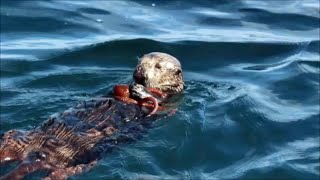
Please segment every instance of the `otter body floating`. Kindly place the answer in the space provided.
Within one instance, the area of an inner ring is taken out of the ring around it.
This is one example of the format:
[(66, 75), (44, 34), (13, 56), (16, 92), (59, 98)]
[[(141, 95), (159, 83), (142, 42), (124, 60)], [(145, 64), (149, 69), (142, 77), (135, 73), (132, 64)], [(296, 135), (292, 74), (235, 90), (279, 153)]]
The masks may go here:
[[(170, 98), (183, 90), (184, 85), (180, 63), (176, 58), (164, 53), (151, 53), (143, 56), (140, 60), (134, 72), (133, 77), (135, 83), (131, 85), (115, 85), (114, 90), (114, 96), (109, 98), (102, 97), (91, 100), (85, 101), (72, 108), (60, 113), (53, 115), (39, 127), (29, 131), (11, 130), (5, 133), (1, 139), (0, 152), (0, 164), (4, 165), (15, 161), (19, 161), (18, 165), (11, 171), (1, 178), (10, 180), (21, 179), (28, 174), (36, 171), (43, 170), (47, 172), (47, 176), (43, 179), (66, 179), (71, 176), (90, 170), (101, 157), (104, 152), (110, 151), (119, 145), (129, 141), (134, 141), (141, 138), (144, 132), (157, 117), (156, 112), (164, 109), (165, 100)], [(144, 107), (150, 110), (145, 112)]]

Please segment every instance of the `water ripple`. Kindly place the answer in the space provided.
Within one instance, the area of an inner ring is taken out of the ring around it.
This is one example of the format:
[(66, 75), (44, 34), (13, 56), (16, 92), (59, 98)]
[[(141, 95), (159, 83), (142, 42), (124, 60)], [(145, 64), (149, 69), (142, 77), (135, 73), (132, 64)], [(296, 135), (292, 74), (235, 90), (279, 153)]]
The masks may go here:
[[(148, 130), (143, 139), (132, 144), (119, 147), (118, 151), (106, 154), (96, 167), (89, 172), (76, 176), (76, 179), (256, 179), (318, 179), (320, 175), (319, 170), (319, 117), (320, 69), (319, 4), (318, 0), (272, 0), (268, 1), (250, 0), (189, 1), (169, 0), (154, 1), (146, 0), (105, 1), (97, 0), (48, 1), (42, 0), (35, 1), (25, 0), (15, 1), (3, 0), (0, 7), (1, 25), (1, 69), (1, 97), (0, 101), (1, 113), (1, 133), (13, 128), (30, 129), (47, 119), (51, 114), (65, 110), (80, 101), (104, 94), (109, 95), (114, 83), (128, 83), (132, 78), (132, 72), (139, 56), (154, 51), (170, 53), (179, 59), (183, 67), (186, 87), (176, 114), (157, 122), (153, 128)], [(40, 175), (34, 174), (32, 178), (36, 179)]]

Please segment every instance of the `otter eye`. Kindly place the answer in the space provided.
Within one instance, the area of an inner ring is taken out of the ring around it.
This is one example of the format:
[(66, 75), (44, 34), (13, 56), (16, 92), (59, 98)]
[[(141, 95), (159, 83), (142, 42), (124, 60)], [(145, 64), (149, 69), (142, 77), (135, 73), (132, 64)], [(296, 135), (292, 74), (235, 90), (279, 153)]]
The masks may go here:
[(158, 63), (154, 66), (158, 69), (161, 69), (161, 65)]
[(181, 74), (182, 71), (179, 69), (174, 73), (177, 75)]

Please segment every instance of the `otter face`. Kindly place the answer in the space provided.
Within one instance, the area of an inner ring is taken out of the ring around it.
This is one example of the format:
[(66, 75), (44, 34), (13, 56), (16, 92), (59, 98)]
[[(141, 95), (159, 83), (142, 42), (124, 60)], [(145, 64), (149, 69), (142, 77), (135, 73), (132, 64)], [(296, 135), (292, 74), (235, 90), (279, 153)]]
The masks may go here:
[(168, 54), (164, 53), (157, 52), (153, 52), (145, 55), (139, 59), (139, 62), (134, 72), (133, 77), (136, 83), (140, 84), (148, 88), (157, 88), (164, 92), (171, 94), (174, 94), (182, 91), (184, 87), (181, 65), (179, 61), (174, 57)]

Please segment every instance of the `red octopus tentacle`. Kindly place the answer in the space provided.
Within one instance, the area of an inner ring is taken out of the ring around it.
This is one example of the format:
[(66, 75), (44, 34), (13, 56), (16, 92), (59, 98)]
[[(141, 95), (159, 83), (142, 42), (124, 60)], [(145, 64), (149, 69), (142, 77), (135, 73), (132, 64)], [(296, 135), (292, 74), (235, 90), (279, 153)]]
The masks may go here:
[[(141, 101), (139, 102), (139, 106), (144, 107), (148, 109), (153, 109), (156, 107), (154, 105), (147, 102)], [(162, 111), (166, 109), (166, 108), (160, 105), (159, 104), (157, 112), (158, 111)]]
[[(151, 101), (153, 104), (153, 108), (151, 112), (147, 115), (147, 117), (151, 116), (151, 115), (156, 113), (159, 107), (158, 102), (158, 100), (156, 98), (152, 97), (146, 97), (148, 98), (144, 98), (143, 101), (140, 102), (141, 107), (142, 106), (144, 105), (144, 101)], [(147, 107), (146, 105), (145, 107)]]
[(161, 97), (162, 98), (166, 98), (167, 96), (167, 94), (163, 92), (159, 89), (155, 88), (148, 88), (146, 89), (152, 93), (156, 94), (156, 95)]
[(114, 98), (120, 101), (131, 104), (137, 104), (139, 103), (135, 100), (131, 98), (127, 97), (118, 96), (114, 96)]

